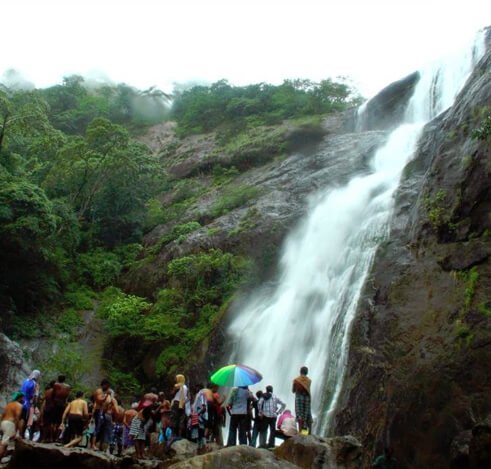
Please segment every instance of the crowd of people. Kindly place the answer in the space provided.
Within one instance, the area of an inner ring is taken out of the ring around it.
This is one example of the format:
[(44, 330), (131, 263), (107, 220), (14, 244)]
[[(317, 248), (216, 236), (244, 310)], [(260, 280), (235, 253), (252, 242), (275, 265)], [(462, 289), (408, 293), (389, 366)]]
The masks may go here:
[(208, 442), (224, 445), (222, 431), (229, 418), (229, 429), (226, 446), (240, 444), (263, 447), (274, 447), (276, 438), (286, 439), (300, 432), (306, 434), (311, 431), (312, 419), (310, 407), (310, 381), (307, 368), (302, 366), (299, 376), (293, 380), (292, 391), (295, 395), (295, 417), (280, 398), (273, 393), (273, 386), (268, 385), (264, 391), (257, 391), (254, 395), (247, 386), (234, 387), (227, 399), (221, 394), (217, 385), (210, 383), (206, 386), (197, 383), (190, 391), (183, 375), (177, 375), (175, 385), (168, 395), (153, 388), (132, 402), (122, 402), (107, 379), (102, 380), (99, 387), (87, 399), (82, 391), (73, 392), (64, 375), (46, 385), (44, 392), (40, 391), (40, 371), (35, 369), (24, 382), (21, 388), (13, 394), (1, 417), (1, 428), (0, 459), (5, 455), (9, 440), (22, 438), (49, 443), (58, 442), (69, 448), (82, 444), (92, 449), (121, 455), (125, 449), (133, 447), (137, 458), (145, 458), (145, 449), (153, 439), (168, 449), (175, 441), (185, 438), (197, 442), (198, 454), (208, 451)]

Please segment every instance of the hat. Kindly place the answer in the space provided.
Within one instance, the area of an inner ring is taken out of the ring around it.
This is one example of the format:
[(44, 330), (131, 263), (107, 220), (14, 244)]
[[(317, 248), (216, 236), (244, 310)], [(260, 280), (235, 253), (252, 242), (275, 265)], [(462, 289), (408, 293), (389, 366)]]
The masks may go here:
[(20, 397), (24, 397), (24, 393), (21, 391), (17, 391), (12, 394), (11, 399), (12, 402), (17, 401)]

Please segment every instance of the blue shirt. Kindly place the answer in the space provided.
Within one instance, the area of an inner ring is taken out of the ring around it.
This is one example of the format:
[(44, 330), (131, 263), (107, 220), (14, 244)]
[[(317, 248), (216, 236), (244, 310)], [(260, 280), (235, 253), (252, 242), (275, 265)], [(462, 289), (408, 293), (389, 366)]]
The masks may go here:
[(24, 396), (24, 400), (23, 407), (24, 409), (28, 409), (32, 406), (32, 402), (36, 394), (36, 381), (28, 378), (23, 383), (21, 388), (21, 392), (23, 392)]

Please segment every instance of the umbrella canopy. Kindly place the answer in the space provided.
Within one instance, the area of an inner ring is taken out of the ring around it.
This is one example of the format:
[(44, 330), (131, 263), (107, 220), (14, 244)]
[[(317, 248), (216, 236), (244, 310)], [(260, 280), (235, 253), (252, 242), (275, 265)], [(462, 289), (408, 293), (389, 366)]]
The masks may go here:
[(263, 379), (262, 375), (257, 371), (245, 365), (239, 364), (231, 364), (223, 367), (215, 372), (210, 378), (213, 383), (222, 386), (228, 386), (232, 387), (237, 386), (248, 386), (257, 383)]

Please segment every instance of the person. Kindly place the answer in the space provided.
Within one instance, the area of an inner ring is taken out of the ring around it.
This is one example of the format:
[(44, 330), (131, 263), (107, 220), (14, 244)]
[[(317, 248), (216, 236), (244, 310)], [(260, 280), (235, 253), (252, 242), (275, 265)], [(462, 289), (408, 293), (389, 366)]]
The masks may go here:
[(187, 427), (186, 422), (188, 414), (190, 415), (190, 405), (189, 390), (185, 383), (185, 379), (184, 375), (180, 374), (176, 376), (176, 382), (174, 386), (171, 406), (173, 433), (180, 437), (186, 437), (186, 429)]
[(71, 386), (66, 383), (66, 377), (63, 375), (59, 375), (57, 380), (54, 384), (52, 389), (51, 398), (52, 403), (51, 418), (51, 422), (53, 434), (55, 434), (57, 428), (61, 425), (62, 421), (62, 417), (66, 408), (67, 404), (67, 400), (71, 390)]
[(159, 436), (159, 443), (167, 445), (166, 446), (165, 450), (167, 453), (171, 446), (174, 441), (178, 441), (180, 438), (173, 435), (171, 423), (171, 415), (170, 411), (167, 411), (162, 414), (162, 424)]
[(31, 430), (34, 412), (34, 407), (39, 391), (39, 386), (38, 382), (41, 375), (40, 370), (34, 370), (25, 381), (24, 381), (20, 390), (23, 393), (24, 397), (23, 407), (21, 420), (22, 432), (30, 438), (31, 434)]
[[(256, 447), (258, 434), (260, 437), (260, 446), (264, 447), (266, 442), (263, 430), (264, 423), (262, 418), (259, 414), (258, 405), (259, 400), (263, 397), (263, 390), (258, 390), (256, 393), (256, 398), (252, 400), (253, 420), (254, 422), (252, 436), (250, 444), (252, 447)], [(264, 438), (264, 441), (261, 439)]]
[(159, 397), (157, 393), (157, 389), (155, 388), (151, 388), (148, 392), (144, 394), (138, 405), (137, 411), (141, 410), (146, 407), (151, 406), (152, 406), (157, 402), (158, 402)]
[(1, 417), (0, 428), (3, 434), (0, 444), (0, 460), (4, 457), (7, 451), (8, 444), (10, 440), (16, 438), (16, 436), (22, 429), (22, 420), (21, 420), (23, 409), (24, 394), (18, 391), (13, 394), (11, 398), (11, 402), (7, 404)]
[(223, 396), (219, 394), (217, 385), (213, 384), (210, 389), (211, 389), (213, 397), (214, 410), (215, 418), (212, 429), (210, 437), (210, 441), (215, 441), (218, 445), (222, 446), (223, 444), (222, 427), (224, 423), (224, 410), (222, 406), (224, 400)]
[(235, 446), (237, 441), (237, 432), (238, 430), (239, 445), (247, 445), (247, 428), (246, 430), (248, 411), (248, 407), (249, 399), (253, 396), (247, 386), (242, 386), (233, 389), (230, 398), (228, 406), (231, 416), (229, 431), (228, 435), (227, 446)]
[(50, 443), (54, 441), (56, 432), (56, 426), (53, 425), (53, 413), (54, 409), (53, 394), (53, 390), (56, 380), (51, 380), (45, 388), (43, 401), (41, 409), (42, 440), (45, 442)]
[(88, 419), (89, 415), (87, 401), (83, 398), (84, 394), (81, 390), (76, 393), (75, 399), (68, 404), (67, 405), (62, 416), (62, 420), (60, 426), (60, 430), (64, 431), (66, 426), (64, 422), (67, 422), (68, 430), (68, 443), (63, 446), (66, 448), (71, 448), (79, 444), (82, 440), (85, 423)]
[(384, 449), (384, 454), (380, 455), (376, 457), (372, 465), (373, 468), (382, 469), (396, 469), (397, 465), (397, 460), (393, 457), (391, 448), (386, 446)]
[(286, 404), (273, 394), (273, 386), (268, 385), (265, 392), (258, 403), (259, 416), (263, 418), (263, 422), (262, 432), (264, 436), (264, 440), (269, 427), (269, 438), (267, 446), (274, 449), (275, 444), (276, 424), (277, 416), (286, 408)]
[(133, 418), (131, 422), (129, 433), (130, 438), (133, 440), (135, 448), (135, 454), (137, 459), (144, 459), (144, 455), (146, 436), (145, 425), (151, 415), (151, 408), (152, 407), (148, 406), (139, 411)]
[(297, 430), (296, 421), (290, 410), (286, 409), (281, 415), (278, 420), (277, 425), (277, 429), (281, 436), (287, 438), (294, 436), (298, 433)]
[(195, 389), (196, 395), (192, 407), (192, 421), (195, 416), (196, 418), (195, 429), (197, 433), (196, 437), (198, 446), (197, 451), (198, 454), (202, 454), (207, 451), (206, 442), (206, 431), (209, 427), (208, 422), (209, 415), (208, 410), (207, 392), (211, 392), (208, 388), (203, 388), (202, 384), (197, 384)]
[[(124, 408), (116, 403), (113, 407), (112, 417), (113, 423), (113, 430), (109, 448), (110, 450), (110, 454), (113, 454), (115, 448), (117, 447), (118, 451), (117, 456), (120, 457), (122, 456), (123, 447), (123, 443), (124, 423), (125, 412)], [(118, 396), (114, 396), (117, 403)]]
[(107, 379), (103, 379), (99, 388), (94, 392), (94, 406), (93, 410), (95, 421), (95, 433), (92, 439), (92, 449), (97, 449), (96, 443), (99, 443), (99, 449), (105, 450), (110, 442), (112, 437), (113, 428), (112, 415), (114, 406), (117, 406), (117, 402), (114, 397), (114, 392), (110, 387), (110, 383)]
[(295, 411), (297, 422), (298, 422), (299, 432), (306, 431), (311, 434), (312, 419), (311, 410), (311, 380), (308, 376), (308, 368), (304, 365), (300, 370), (300, 375), (293, 380), (292, 391), (295, 395)]
[(123, 421), (124, 428), (124, 432), (123, 445), (125, 449), (133, 445), (133, 440), (129, 436), (130, 427), (133, 419), (138, 413), (137, 409), (138, 407), (138, 402), (134, 402), (131, 406), (131, 408), (125, 411)]

